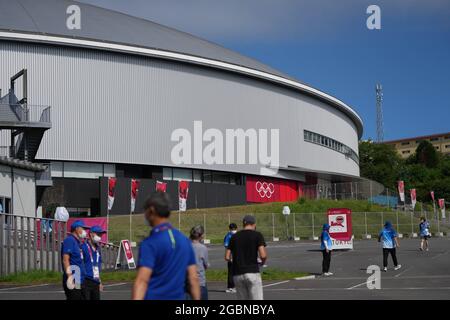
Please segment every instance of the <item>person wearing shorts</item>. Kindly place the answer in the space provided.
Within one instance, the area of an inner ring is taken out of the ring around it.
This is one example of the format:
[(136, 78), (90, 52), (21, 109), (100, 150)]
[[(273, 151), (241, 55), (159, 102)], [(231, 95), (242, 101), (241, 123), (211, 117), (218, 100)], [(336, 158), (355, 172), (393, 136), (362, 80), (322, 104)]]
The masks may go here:
[(429, 222), (427, 221), (425, 217), (421, 217), (421, 221), (419, 225), (419, 232), (421, 240), (420, 249), (422, 251), (427, 251), (429, 250), (429, 246), (428, 239), (431, 237), (430, 228)]

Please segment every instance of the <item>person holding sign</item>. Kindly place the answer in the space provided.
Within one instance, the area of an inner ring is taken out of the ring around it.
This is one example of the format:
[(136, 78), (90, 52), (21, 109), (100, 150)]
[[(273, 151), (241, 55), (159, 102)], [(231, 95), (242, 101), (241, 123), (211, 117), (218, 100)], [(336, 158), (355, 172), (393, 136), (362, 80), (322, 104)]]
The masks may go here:
[(84, 291), (86, 300), (100, 300), (100, 291), (103, 291), (103, 286), (101, 282), (100, 274), (102, 262), (100, 245), (101, 237), (106, 231), (99, 226), (93, 226), (90, 230), (89, 238), (82, 245), (83, 254), (85, 258), (84, 261), (86, 272)]
[(321, 245), (321, 250), (323, 255), (322, 268), (322, 275), (325, 276), (330, 276), (334, 274), (330, 272), (329, 271), (331, 260), (332, 244), (332, 240), (329, 233), (330, 227), (330, 225), (326, 223), (327, 224), (323, 224), (323, 229), (320, 237)]
[(86, 238), (87, 233), (86, 232), (87, 227), (82, 220), (75, 220), (70, 227), (71, 232), (64, 240), (61, 247), (61, 251), (63, 274), (63, 287), (67, 300), (85, 300), (84, 282), (86, 273), (84, 262), (84, 257), (82, 249), (82, 239)]
[(185, 287), (186, 281), (189, 285), (189, 292), (193, 300), (200, 300), (200, 288), (197, 273), (197, 263), (193, 248), (188, 238), (183, 235), (180, 231), (172, 227), (168, 220), (170, 215), (169, 204), (169, 199), (167, 193), (159, 192), (154, 192), (146, 201), (144, 205), (145, 212), (144, 217), (147, 224), (152, 227), (149, 237), (143, 240), (139, 247), (138, 270), (132, 292), (132, 299), (137, 300), (181, 300), (185, 299)]

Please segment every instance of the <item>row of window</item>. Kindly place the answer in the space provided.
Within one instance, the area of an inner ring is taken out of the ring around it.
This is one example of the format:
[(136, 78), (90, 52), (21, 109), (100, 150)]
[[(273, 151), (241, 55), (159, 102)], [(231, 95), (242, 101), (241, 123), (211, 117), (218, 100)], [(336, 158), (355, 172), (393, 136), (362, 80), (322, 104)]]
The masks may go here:
[(75, 162), (51, 162), (50, 166), (51, 168), (51, 176), (54, 177), (75, 178), (79, 178), (96, 179), (100, 177), (114, 177), (116, 173), (116, 169), (114, 164), (91, 163)]
[(357, 153), (352, 149), (346, 145), (340, 142), (328, 137), (324, 136), (320, 134), (305, 130), (304, 131), (304, 140), (308, 142), (314, 143), (331, 149), (341, 153), (345, 155), (353, 160), (357, 163), (359, 163), (359, 158)]
[(163, 170), (163, 180), (170, 180), (179, 181), (181, 180), (194, 182), (213, 183), (224, 184), (243, 185), (243, 176), (240, 174), (221, 172), (212, 171), (206, 170), (197, 170), (173, 168), (164, 167)]
[[(443, 140), (449, 140), (450, 138), (450, 136), (447, 136), (443, 137), (436, 137), (428, 139), (424, 139), (427, 140), (431, 141), (429, 142), (434, 142), (438, 141), (442, 139)], [(413, 142), (411, 141), (404, 141), (406, 142), (401, 142), (401, 145), (405, 146), (408, 145), (409, 145)], [(424, 140), (416, 140), (415, 143), (418, 144)]]

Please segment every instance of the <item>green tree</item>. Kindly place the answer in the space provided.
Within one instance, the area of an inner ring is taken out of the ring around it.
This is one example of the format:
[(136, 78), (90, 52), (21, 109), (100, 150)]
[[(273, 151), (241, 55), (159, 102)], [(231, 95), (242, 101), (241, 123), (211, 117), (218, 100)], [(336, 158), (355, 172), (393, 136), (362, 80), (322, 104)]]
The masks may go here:
[(424, 140), (419, 143), (415, 153), (415, 157), (416, 163), (419, 163), (424, 165), (429, 168), (435, 168), (438, 166), (439, 162), (439, 155), (434, 146), (427, 140)]

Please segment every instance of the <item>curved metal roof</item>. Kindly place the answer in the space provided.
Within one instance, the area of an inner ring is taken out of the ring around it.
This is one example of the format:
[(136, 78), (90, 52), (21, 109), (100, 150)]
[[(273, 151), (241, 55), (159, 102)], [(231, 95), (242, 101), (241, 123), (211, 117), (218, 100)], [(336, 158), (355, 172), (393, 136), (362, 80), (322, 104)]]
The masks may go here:
[[(353, 120), (361, 137), (363, 128), (361, 119), (355, 111), (336, 98), (321, 92), (264, 64), (213, 43), (197, 37), (153, 22), (114, 11), (70, 0), (0, 0), (0, 30), (15, 33), (26, 33), (40, 36), (40, 42), (44, 37), (53, 36), (69, 39), (90, 40), (107, 44), (121, 44), (132, 47), (145, 48), (206, 59), (218, 62), (209, 65), (242, 73), (252, 74), (268, 80), (299, 88), (308, 93), (332, 103)], [(66, 25), (67, 14), (66, 9), (73, 4), (79, 5), (81, 12), (81, 29), (69, 30)], [(194, 59), (171, 58), (193, 62)], [(247, 68), (257, 72), (246, 72)], [(228, 64), (228, 66), (219, 65), (223, 63)], [(71, 45), (76, 45), (72, 41)]]

